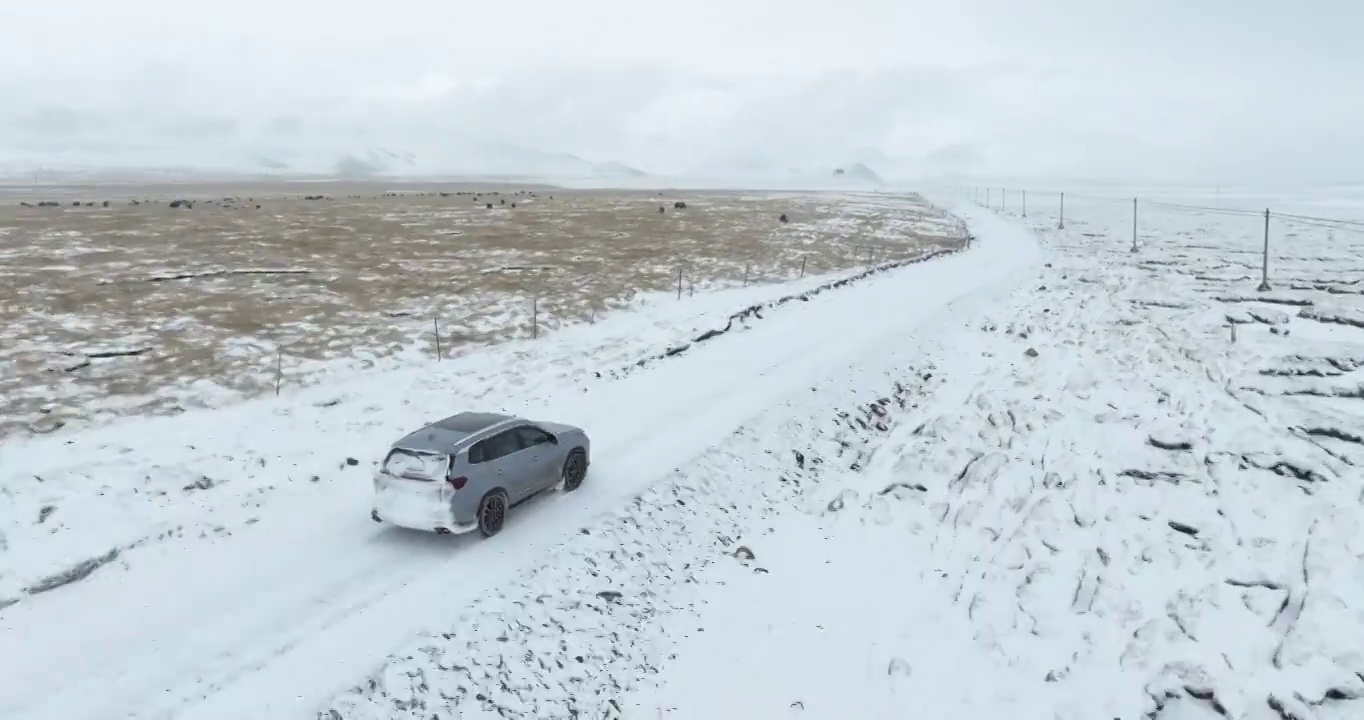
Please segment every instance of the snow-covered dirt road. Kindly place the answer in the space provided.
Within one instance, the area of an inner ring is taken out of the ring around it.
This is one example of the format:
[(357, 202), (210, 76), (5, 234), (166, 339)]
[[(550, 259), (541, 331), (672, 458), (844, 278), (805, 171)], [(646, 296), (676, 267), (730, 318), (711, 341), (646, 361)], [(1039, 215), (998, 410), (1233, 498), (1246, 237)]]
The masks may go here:
[[(141, 717), (257, 718), (309, 716), (377, 666), (385, 655), (448, 636), (441, 628), (467, 627), (506, 650), (506, 629), (477, 621), (544, 594), (613, 603), (626, 597), (619, 589), (582, 587), (598, 557), (623, 558), (630, 541), (618, 532), (635, 521), (638, 565), (673, 562), (712, 542), (704, 529), (727, 521), (712, 503), (724, 499), (736, 513), (763, 492), (782, 497), (769, 477), (749, 488), (724, 460), (759, 422), (804, 422), (850, 396), (908, 402), (916, 391), (890, 380), (875, 389), (845, 384), (845, 369), (868, 358), (911, 357), (913, 330), (954, 302), (982, 302), (1037, 257), (1028, 236), (986, 219), (979, 248), (879, 274), (827, 292), (747, 314), (730, 333), (660, 362), (606, 364), (601, 379), (541, 362), (542, 382), (531, 390), (488, 385), (469, 390), (456, 372), (392, 373), (385, 378), (199, 414), (143, 421), (72, 438), (6, 448), (5, 475), (18, 478), (27, 466), (124, 474), (139, 461), (104, 463), (120, 447), (165, 445), (164, 465), (147, 469), (147, 495), (124, 505), (138, 517), (125, 532), (117, 514), (105, 514), (113, 529), (88, 536), (58, 533), (63, 512), (83, 512), (78, 503), (51, 511), (26, 506), (45, 484), (69, 478), (23, 478), (30, 493), (6, 497), (9, 507), (33, 511), (62, 540), (49, 544), (29, 529), (13, 540), (0, 630), (0, 716), (8, 719)], [(440, 537), (377, 526), (368, 519), (369, 467), (396, 430), (441, 407), (447, 412), (483, 399), (506, 410), (590, 427), (596, 461), (588, 483), (574, 495), (541, 497), (514, 512), (504, 533), (491, 541)], [(47, 592), (33, 592), (55, 560), (81, 557), (108, 560), (83, 579)], [(540, 716), (592, 705), (598, 693), (575, 700), (567, 684)], [(180, 460), (203, 457), (198, 446), (239, 447), (241, 456), (212, 455), (210, 468)], [(697, 478), (709, 466), (713, 493), (682, 488), (667, 477)], [(655, 507), (678, 511), (691, 505), (701, 513), (641, 521)], [(204, 497), (200, 506), (167, 496), (168, 477), (191, 498)], [(327, 712), (354, 705), (357, 697), (345, 692)], [(157, 520), (165, 530), (152, 538), (138, 533)], [(501, 663), (507, 672), (532, 673), (530, 665)], [(509, 691), (503, 704), (532, 701)], [(500, 361), (528, 363), (525, 350)], [(654, 609), (635, 618), (646, 624)]]

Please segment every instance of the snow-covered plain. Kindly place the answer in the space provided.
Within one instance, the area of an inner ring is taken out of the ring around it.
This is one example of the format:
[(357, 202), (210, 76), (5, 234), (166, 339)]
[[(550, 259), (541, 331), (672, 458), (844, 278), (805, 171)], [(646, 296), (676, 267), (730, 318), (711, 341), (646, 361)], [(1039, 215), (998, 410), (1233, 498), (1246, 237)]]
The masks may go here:
[[(1364, 421), (1359, 392), (1364, 333), (1357, 325), (1361, 237), (1348, 231), (1274, 226), (1271, 281), (1280, 291), (1255, 292), (1263, 220), (1185, 209), (1142, 212), (1137, 254), (1130, 253), (1130, 204), (1097, 200), (1070, 203), (1064, 232), (1053, 214), (1033, 212), (1027, 220), (1047, 248), (1046, 264), (1024, 288), (964, 321), (925, 335), (917, 366), (937, 365), (941, 384), (879, 438), (855, 471), (843, 460), (802, 503), (807, 512), (753, 523), (733, 534), (757, 556), (748, 562), (716, 562), (696, 582), (719, 588), (657, 631), (672, 658), (662, 682), (633, 691), (620, 703), (624, 718), (904, 717), (1329, 719), (1364, 718), (1364, 535), (1360, 524)], [(789, 459), (776, 471), (795, 472)]]
[[(1243, 267), (1259, 243), (1245, 217), (1152, 211), (1138, 254), (1129, 253), (1130, 218), (1119, 203), (1067, 202), (1066, 231), (1038, 208), (1024, 221), (956, 203), (979, 240), (969, 252), (887, 272), (747, 316), (735, 331), (675, 356), (633, 365), (642, 348), (593, 336), (559, 356), (514, 346), (477, 360), (506, 374), (481, 376), (482, 367), (421, 369), (185, 417), (128, 422), (83, 435), (4, 447), (5, 508), (51, 522), (102, 502), (64, 502), (44, 516), (41, 494), (71, 487), (76, 465), (102, 476), (107, 456), (127, 450), (106, 487), (132, 515), (83, 514), (78, 534), (5, 526), (10, 552), (0, 555), (15, 603), (0, 612), (0, 717), (627, 718), (1202, 718), (1334, 720), (1364, 716), (1364, 533), (1360, 532), (1360, 384), (1364, 331), (1348, 323), (1359, 246), (1323, 233), (1304, 234), (1275, 258), (1274, 292), (1255, 293), (1258, 276)], [(394, 432), (441, 411), (482, 401), (513, 411), (585, 424), (593, 433), (597, 464), (582, 491), (528, 502), (496, 539), (444, 538), (377, 527), (365, 517), (369, 463)], [(62, 564), (113, 548), (124, 550), (85, 579), (38, 595), (18, 592)], [(671, 343), (762, 297), (750, 296), (677, 323)], [(23, 469), (67, 463), (68, 478), (12, 486)], [(580, 368), (595, 341), (617, 352), (594, 362), (602, 378)], [(654, 322), (644, 313), (614, 319), (622, 336)], [(488, 377), (526, 377), (511, 394)]]

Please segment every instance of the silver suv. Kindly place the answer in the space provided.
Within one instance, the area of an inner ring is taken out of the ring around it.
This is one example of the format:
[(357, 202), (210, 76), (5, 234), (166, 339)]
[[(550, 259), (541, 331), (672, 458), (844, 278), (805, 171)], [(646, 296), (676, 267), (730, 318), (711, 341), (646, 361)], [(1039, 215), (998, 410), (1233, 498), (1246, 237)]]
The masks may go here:
[(539, 422), (497, 414), (465, 412), (440, 420), (412, 433), (393, 444), (375, 476), (372, 519), (404, 527), (448, 534), (478, 530), (487, 537), (501, 530), (509, 508), (539, 492), (556, 486), (567, 492), (577, 489), (588, 474), (590, 443), (583, 429), (559, 423)]

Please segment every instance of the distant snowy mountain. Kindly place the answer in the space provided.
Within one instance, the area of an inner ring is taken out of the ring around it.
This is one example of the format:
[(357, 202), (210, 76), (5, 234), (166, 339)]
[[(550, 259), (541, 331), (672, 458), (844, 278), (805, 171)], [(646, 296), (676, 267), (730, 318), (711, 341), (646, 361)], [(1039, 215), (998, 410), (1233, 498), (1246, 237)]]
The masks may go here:
[(920, 158), (891, 158), (869, 150), (846, 153), (811, 153), (810, 157), (787, 157), (765, 153), (738, 153), (725, 157), (699, 159), (694, 167), (675, 167), (665, 174), (649, 172), (629, 163), (627, 158), (596, 158), (502, 142), (484, 142), (469, 138), (428, 139), (406, 142), (380, 136), (357, 138), (336, 132), (288, 137), (263, 136), (227, 142), (171, 141), (96, 145), (71, 144), (62, 148), (5, 148), (0, 141), (0, 175), (32, 182), (39, 174), (45, 183), (79, 175), (136, 176), (149, 174), (189, 176), (312, 176), (342, 178), (473, 178), (552, 182), (597, 186), (691, 185), (804, 190), (888, 190), (901, 187), (933, 165)]
[(864, 163), (857, 162), (845, 167), (835, 168), (834, 173), (835, 178), (844, 181), (874, 184), (881, 184), (885, 181), (878, 173)]
[(0, 177), (32, 179), (38, 173), (51, 180), (88, 174), (142, 175), (146, 173), (279, 175), (315, 175), (348, 178), (379, 177), (444, 177), (457, 176), (525, 178), (595, 182), (638, 180), (651, 176), (647, 172), (618, 161), (596, 162), (571, 154), (504, 144), (449, 143), (433, 147), (406, 147), (386, 144), (339, 150), (333, 143), (323, 141), (284, 144), (279, 142), (205, 146), (190, 144), (150, 148), (103, 148), (97, 151), (6, 157), (0, 152)]
[[(396, 176), (410, 177), (431, 176), (496, 176), (588, 180), (635, 179), (649, 176), (645, 172), (616, 161), (596, 163), (572, 154), (551, 152), (504, 144), (463, 144), (420, 150), (377, 148), (347, 152), (329, 161), (323, 159), (296, 154), (287, 161), (287, 169), (299, 172), (333, 174), (343, 177)], [(279, 161), (273, 154), (270, 159)]]
[(596, 176), (605, 179), (613, 178), (628, 179), (648, 178), (649, 174), (636, 168), (624, 164), (619, 162), (611, 161), (595, 165), (593, 169)]
[(333, 170), (336, 175), (343, 177), (362, 177), (387, 174), (416, 168), (417, 158), (410, 153), (399, 153), (383, 149), (372, 149), (360, 154), (345, 154), (335, 164)]
[(859, 190), (890, 189), (893, 184), (864, 162), (856, 162), (840, 165), (819, 162), (793, 163), (762, 157), (738, 157), (703, 164), (678, 176), (670, 176), (670, 180), (701, 185), (723, 185), (756, 188), (804, 190)]

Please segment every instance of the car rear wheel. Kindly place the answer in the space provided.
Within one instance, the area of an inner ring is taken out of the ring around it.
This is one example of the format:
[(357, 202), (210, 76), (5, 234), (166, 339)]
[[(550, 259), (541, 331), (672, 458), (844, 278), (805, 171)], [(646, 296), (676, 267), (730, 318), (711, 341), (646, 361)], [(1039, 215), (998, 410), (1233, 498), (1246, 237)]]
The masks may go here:
[(483, 498), (478, 510), (478, 526), (481, 533), (484, 537), (490, 537), (498, 533), (502, 528), (505, 521), (508, 505), (506, 496), (499, 492), (493, 492)]
[(563, 491), (573, 491), (580, 486), (585, 478), (587, 470), (587, 460), (584, 452), (580, 450), (573, 450), (566, 460), (562, 473)]

